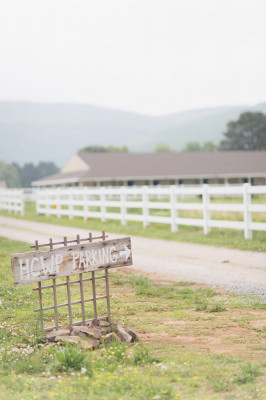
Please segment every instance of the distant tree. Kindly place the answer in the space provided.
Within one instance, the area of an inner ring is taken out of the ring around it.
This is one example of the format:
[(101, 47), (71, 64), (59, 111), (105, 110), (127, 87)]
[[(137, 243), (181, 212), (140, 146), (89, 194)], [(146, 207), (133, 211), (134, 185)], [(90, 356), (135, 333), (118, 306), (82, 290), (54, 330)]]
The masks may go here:
[(19, 176), (17, 169), (14, 165), (6, 163), (0, 161), (0, 180), (4, 180), (6, 183), (7, 187), (13, 188), (21, 186)]
[(59, 168), (52, 162), (39, 162), (39, 164), (35, 166), (33, 163), (28, 163), (24, 164), (21, 168), (18, 164), (13, 164), (13, 165), (17, 170), (19, 176), (20, 182), (22, 187), (30, 187), (32, 181), (38, 180), (46, 176), (48, 176), (55, 173), (59, 171)]
[(211, 141), (207, 141), (203, 143), (202, 151), (209, 152), (217, 151), (218, 150), (218, 146), (216, 145)]
[(108, 152), (115, 152), (124, 153), (128, 153), (129, 151), (128, 147), (124, 145), (125, 146), (118, 147), (114, 147), (116, 146), (109, 145), (107, 148)]
[(220, 144), (220, 150), (266, 150), (266, 115), (260, 112), (246, 112), (242, 113), (237, 121), (232, 121), (227, 124), (227, 130), (224, 134), (225, 138)]
[(156, 153), (163, 152), (170, 152), (174, 151), (170, 148), (170, 146), (164, 143), (160, 143), (162, 144), (158, 144), (154, 149), (155, 154)]
[(35, 168), (36, 170), (36, 174), (37, 178), (35, 179), (40, 179), (45, 177), (56, 173), (60, 170), (58, 166), (53, 163), (55, 162), (45, 162), (41, 161)]
[(188, 142), (184, 148), (180, 150), (183, 152), (199, 152), (203, 151), (206, 152), (210, 152), (218, 150), (218, 146), (216, 145), (211, 141), (207, 141), (202, 145), (198, 142), (194, 141), (192, 142)]
[(185, 147), (180, 150), (183, 152), (198, 152), (202, 151), (202, 148), (199, 142), (193, 141), (192, 142), (188, 142)]
[(116, 147), (111, 145), (110, 145), (106, 147), (98, 145), (92, 145), (83, 148), (79, 150), (79, 153), (84, 152), (99, 153), (116, 152), (123, 153), (128, 152), (128, 150), (127, 146)]

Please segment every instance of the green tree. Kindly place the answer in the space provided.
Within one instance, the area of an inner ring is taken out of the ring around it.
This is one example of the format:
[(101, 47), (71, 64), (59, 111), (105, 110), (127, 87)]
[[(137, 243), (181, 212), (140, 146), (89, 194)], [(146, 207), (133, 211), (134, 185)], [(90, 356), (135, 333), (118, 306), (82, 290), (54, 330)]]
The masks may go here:
[(118, 147), (110, 145), (106, 147), (104, 146), (96, 145), (93, 145), (85, 147), (79, 150), (79, 153), (84, 152), (99, 153), (116, 152), (123, 153), (128, 152), (128, 150), (127, 146), (124, 146)]
[(13, 188), (21, 186), (18, 172), (16, 167), (13, 165), (0, 161), (0, 180), (4, 180), (6, 183), (7, 187)]
[(24, 164), (21, 168), (18, 164), (13, 164), (13, 165), (17, 170), (19, 176), (20, 182), (22, 187), (29, 187), (31, 186), (31, 182), (53, 174), (59, 171), (59, 168), (52, 162), (39, 162), (39, 164), (35, 166), (33, 163), (28, 163)]
[(202, 148), (199, 142), (195, 141), (191, 141), (193, 142), (188, 142), (185, 147), (180, 150), (183, 152), (197, 152), (202, 151)]
[(246, 112), (242, 113), (237, 121), (230, 121), (227, 125), (227, 130), (224, 134), (225, 138), (220, 144), (220, 150), (266, 150), (266, 115), (260, 112)]
[(162, 144), (158, 144), (154, 149), (155, 154), (156, 153), (163, 152), (170, 152), (174, 151), (169, 147), (170, 146), (164, 143), (160, 143)]
[(211, 152), (216, 151), (218, 150), (218, 146), (216, 145), (211, 141), (208, 141), (204, 142), (202, 150), (206, 152)]
[(129, 152), (128, 147), (124, 145), (125, 146), (118, 147), (110, 145), (107, 147), (107, 151), (110, 152), (128, 153)]

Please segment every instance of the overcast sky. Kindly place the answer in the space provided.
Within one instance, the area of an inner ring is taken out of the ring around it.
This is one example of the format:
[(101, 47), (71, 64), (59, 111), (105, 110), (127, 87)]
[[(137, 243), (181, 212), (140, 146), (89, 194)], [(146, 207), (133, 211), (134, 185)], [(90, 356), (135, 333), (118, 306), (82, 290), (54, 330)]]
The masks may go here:
[(187, 109), (239, 104), (251, 105), (266, 100), (266, 21), (266, 0), (83, 0), (0, 0), (0, 100), (25, 100), (45, 102), (63, 102), (86, 103), (155, 115), (165, 114)]

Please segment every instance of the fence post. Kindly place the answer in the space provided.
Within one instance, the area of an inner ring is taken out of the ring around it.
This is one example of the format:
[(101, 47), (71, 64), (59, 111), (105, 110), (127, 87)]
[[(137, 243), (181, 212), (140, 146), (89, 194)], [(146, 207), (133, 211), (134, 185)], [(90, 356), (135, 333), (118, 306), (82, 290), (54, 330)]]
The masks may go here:
[(60, 189), (58, 189), (56, 200), (57, 204), (57, 218), (61, 218), (61, 200), (60, 193)]
[(39, 191), (38, 188), (35, 195), (36, 197), (35, 196), (36, 201), (36, 215), (40, 214), (39, 213)]
[(48, 189), (45, 195), (46, 199), (46, 216), (48, 217), (50, 216), (49, 211), (49, 192)]
[(105, 188), (103, 187), (101, 187), (100, 200), (101, 206), (100, 204), (101, 210), (101, 220), (102, 222), (106, 222), (106, 213), (105, 198), (106, 200), (105, 192)]
[(7, 203), (8, 212), (11, 213), (11, 208), (12, 204), (11, 200), (11, 196), (10, 192), (8, 192)]
[(89, 197), (87, 192), (87, 188), (84, 188), (83, 199), (84, 203), (83, 210), (84, 215), (83, 218), (84, 216), (84, 221), (86, 221), (88, 217), (88, 209)]
[(24, 191), (21, 191), (20, 199), (21, 203), (20, 212), (23, 217), (25, 214), (25, 206), (24, 195)]
[(205, 184), (201, 187), (203, 187), (202, 202), (203, 200), (203, 216), (204, 222), (203, 220), (204, 226), (204, 233), (205, 235), (209, 233), (211, 230), (209, 225), (210, 217), (210, 212), (209, 208), (210, 200), (209, 190), (209, 185), (207, 184)]
[(252, 214), (250, 210), (251, 200), (251, 195), (249, 191), (250, 185), (249, 183), (245, 183), (244, 185), (243, 183), (243, 195), (244, 215), (244, 235), (245, 239), (252, 239), (252, 231), (250, 228), (250, 224), (252, 221)]
[(73, 217), (73, 211), (74, 209), (73, 204), (74, 198), (71, 192), (72, 189), (70, 189), (69, 200), (69, 219), (71, 219), (72, 221)]
[(147, 186), (143, 186), (142, 198), (143, 206), (143, 226), (144, 228), (148, 226), (148, 218), (149, 214), (148, 201), (148, 188)]
[(171, 232), (173, 232), (173, 233), (178, 231), (177, 218), (177, 212), (176, 203), (177, 201), (176, 188), (175, 186), (171, 186), (170, 196), (171, 210)]
[(121, 223), (122, 225), (126, 225), (127, 224), (126, 215), (127, 211), (126, 204), (126, 189), (125, 187), (121, 187), (120, 192), (121, 211)]

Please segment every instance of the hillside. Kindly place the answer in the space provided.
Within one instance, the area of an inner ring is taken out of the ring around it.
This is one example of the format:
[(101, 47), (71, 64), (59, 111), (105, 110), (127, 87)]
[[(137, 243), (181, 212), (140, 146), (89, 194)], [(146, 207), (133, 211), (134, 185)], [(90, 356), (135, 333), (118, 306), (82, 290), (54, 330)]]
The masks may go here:
[(167, 143), (176, 150), (181, 149), (187, 142), (196, 140), (200, 142), (211, 140), (217, 143), (220, 141), (227, 122), (238, 117), (241, 112), (248, 110), (266, 112), (266, 103), (259, 104), (253, 107), (236, 106), (205, 109), (187, 111), (159, 117), (146, 116), (134, 113), (97, 107), (89, 105), (71, 104), (47, 104), (23, 102), (0, 102), (0, 131), (1, 137), (0, 160), (19, 163), (32, 162), (37, 162), (41, 160), (53, 161), (59, 166), (63, 165), (70, 156), (79, 149), (85, 146), (94, 144), (107, 145), (128, 145), (131, 151), (152, 151), (156, 144), (163, 142)]

